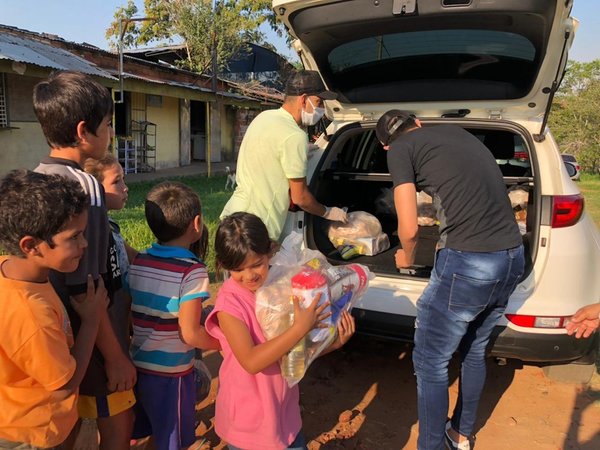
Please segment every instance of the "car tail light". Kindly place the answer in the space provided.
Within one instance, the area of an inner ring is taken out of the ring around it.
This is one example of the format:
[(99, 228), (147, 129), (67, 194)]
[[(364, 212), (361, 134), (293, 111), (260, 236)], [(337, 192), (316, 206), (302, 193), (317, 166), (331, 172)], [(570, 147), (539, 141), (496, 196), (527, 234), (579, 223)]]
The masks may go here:
[(507, 319), (512, 323), (521, 327), (536, 328), (563, 328), (568, 317), (566, 316), (536, 316), (528, 315), (510, 314), (506, 314)]
[(556, 196), (553, 197), (552, 217), (551, 228), (558, 228), (572, 226), (578, 222), (582, 214), (584, 207), (584, 197), (580, 194), (574, 194), (576, 195)]

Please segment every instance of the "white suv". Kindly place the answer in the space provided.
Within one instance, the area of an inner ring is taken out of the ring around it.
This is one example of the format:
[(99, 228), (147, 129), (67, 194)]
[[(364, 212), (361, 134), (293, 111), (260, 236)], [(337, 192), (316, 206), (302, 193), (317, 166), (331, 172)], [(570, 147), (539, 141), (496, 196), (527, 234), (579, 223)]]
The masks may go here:
[[(569, 17), (572, 0), (320, 0), (273, 0), (273, 10), (290, 30), (295, 48), (307, 69), (319, 70), (328, 89), (338, 92), (338, 100), (326, 102), (327, 116), (333, 121), (316, 143), (320, 147), (309, 160), (310, 188), (321, 203), (370, 212), (378, 217), (391, 242), (390, 249), (375, 256), (361, 256), (353, 260), (366, 265), (377, 275), (367, 293), (354, 310), (360, 332), (412, 341), (416, 302), (429, 280), (438, 234), (437, 227), (420, 227), (417, 266), (407, 271), (396, 270), (393, 256), (398, 246), (396, 214), (386, 206), (385, 195), (392, 186), (384, 152), (373, 131), (377, 120), (386, 111), (393, 108), (410, 111), (420, 118), (424, 126), (447, 123), (461, 126), (481, 139), (496, 157), (509, 192), (519, 190), (526, 198), (518, 212), (527, 258), (526, 274), (510, 299), (506, 313), (496, 329), (492, 355), (534, 362), (588, 364), (591, 372), (598, 348), (598, 339), (577, 340), (565, 334), (564, 321), (581, 306), (600, 301), (600, 240), (598, 230), (584, 209), (584, 200), (576, 184), (569, 178), (556, 143), (545, 125), (553, 97), (560, 83), (578, 21)], [(327, 238), (326, 220), (298, 211), (289, 214), (286, 230), (303, 231), (307, 245), (324, 253), (332, 263), (345, 263)]]

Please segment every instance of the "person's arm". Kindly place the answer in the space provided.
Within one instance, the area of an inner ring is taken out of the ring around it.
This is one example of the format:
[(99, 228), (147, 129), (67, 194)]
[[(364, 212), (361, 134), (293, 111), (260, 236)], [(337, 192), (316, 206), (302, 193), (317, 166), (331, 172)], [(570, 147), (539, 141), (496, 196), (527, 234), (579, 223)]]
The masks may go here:
[(587, 338), (600, 327), (600, 303), (596, 303), (580, 308), (569, 320), (565, 327), (569, 336), (574, 334), (577, 339), (582, 337)]
[(71, 354), (75, 360), (76, 366), (75, 372), (68, 382), (59, 389), (67, 391), (70, 394), (76, 391), (80, 384), (87, 370), (99, 328), (99, 319), (103, 310), (106, 310), (108, 303), (107, 293), (103, 283), (102, 278), (100, 278), (97, 288), (94, 288), (94, 283), (92, 277), (88, 276), (88, 283), (87, 292), (81, 300), (72, 299), (71, 303), (74, 309), (81, 318), (81, 325), (74, 345), (71, 350)]
[(178, 321), (181, 339), (189, 345), (202, 349), (219, 349), (220, 347), (218, 340), (209, 335), (204, 326), (201, 325), (202, 309), (202, 298), (206, 299), (210, 297), (209, 290), (209, 278), (207, 270), (204, 264), (197, 263), (189, 267), (181, 283), (180, 290), (179, 313)]
[(308, 213), (324, 218), (328, 220), (346, 222), (347, 220), (346, 212), (342, 209), (337, 207), (327, 207), (318, 202), (307, 187), (306, 178), (298, 178), (296, 179), (289, 179), (290, 194), (292, 202)]
[(139, 252), (128, 244), (128, 243), (124, 241), (124, 243), (127, 255), (128, 261), (131, 263), (135, 258)]
[(398, 235), (401, 243), (402, 249), (397, 250), (395, 255), (396, 267), (401, 268), (408, 268), (414, 264), (416, 250), (418, 230), (417, 213), (416, 188), (413, 183), (403, 183), (395, 187), (394, 192), (394, 200), (398, 221)]
[(337, 337), (335, 341), (318, 356), (322, 356), (340, 348), (347, 343), (352, 336), (355, 332), (355, 321), (353, 316), (347, 311), (343, 311), (340, 317), (340, 320), (337, 327)]
[(105, 369), (108, 380), (107, 387), (110, 392), (119, 391), (126, 391), (132, 389), (135, 384), (137, 377), (136, 370), (128, 355), (124, 353), (113, 329), (107, 310), (103, 310), (101, 314), (100, 326), (96, 340), (96, 345), (104, 358)]
[(322, 312), (329, 306), (326, 302), (319, 306), (320, 293), (315, 298), (309, 307), (305, 309), (299, 306), (298, 298), (293, 298), (294, 306), (294, 324), (282, 334), (271, 340), (255, 345), (247, 326), (243, 321), (228, 313), (221, 311), (217, 312), (219, 327), (223, 333), (234, 355), (242, 367), (252, 375), (260, 372), (277, 361), (300, 341), (319, 322), (327, 318), (331, 314)]
[(219, 341), (208, 334), (204, 326), (200, 325), (202, 312), (202, 305), (201, 298), (196, 298), (184, 302), (180, 304), (179, 316), (178, 321), (182, 340), (187, 344), (194, 347), (205, 350), (212, 349), (220, 349)]

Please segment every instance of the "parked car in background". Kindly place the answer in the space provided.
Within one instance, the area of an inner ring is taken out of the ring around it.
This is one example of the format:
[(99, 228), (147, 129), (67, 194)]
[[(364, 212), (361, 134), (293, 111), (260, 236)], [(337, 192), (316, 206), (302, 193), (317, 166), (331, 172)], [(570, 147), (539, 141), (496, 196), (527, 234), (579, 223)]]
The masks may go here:
[(573, 180), (578, 181), (580, 180), (580, 166), (576, 160), (575, 156), (568, 154), (563, 153), (561, 155), (567, 169), (569, 175)]
[[(482, 1), (460, 0), (377, 1), (351, 0), (273, 0), (273, 10), (287, 26), (305, 68), (319, 71), (328, 89), (337, 92), (338, 100), (326, 101), (327, 118), (333, 120), (315, 144), (319, 147), (309, 159), (307, 176), (311, 190), (321, 203), (375, 214), (392, 244), (388, 250), (373, 256), (360, 255), (351, 261), (366, 264), (376, 276), (366, 293), (353, 310), (359, 332), (412, 342), (417, 301), (430, 278), (439, 232), (437, 225), (419, 226), (416, 265), (409, 270), (397, 270), (393, 256), (400, 245), (393, 202), (385, 201), (393, 186), (387, 165), (386, 153), (374, 134), (377, 119), (389, 109), (407, 110), (419, 117), (424, 127), (440, 124), (459, 125), (481, 140), (494, 155), (504, 179), (521, 230), (526, 251), (526, 271), (496, 329), (492, 356), (546, 364), (550, 368), (564, 367), (572, 373), (584, 371), (590, 378), (595, 369), (599, 338), (577, 340), (566, 334), (565, 321), (582, 306), (600, 301), (600, 232), (585, 210), (582, 193), (568, 175), (558, 147), (546, 125), (554, 93), (560, 84), (577, 23), (570, 15), (572, 0), (512, 0)], [(289, 213), (284, 232), (301, 231), (307, 247), (321, 251), (333, 265), (346, 263), (328, 237), (328, 222), (319, 217), (300, 211)]]

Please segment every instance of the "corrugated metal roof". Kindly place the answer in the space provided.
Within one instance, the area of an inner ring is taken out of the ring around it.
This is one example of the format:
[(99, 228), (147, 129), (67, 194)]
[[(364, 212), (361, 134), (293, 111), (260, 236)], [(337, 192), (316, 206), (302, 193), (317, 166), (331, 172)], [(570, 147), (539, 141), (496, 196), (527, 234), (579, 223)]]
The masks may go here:
[(92, 63), (74, 54), (62, 49), (31, 39), (24, 38), (10, 34), (0, 34), (0, 59), (4, 59), (60, 70), (70, 70), (77, 71), (114, 80), (117, 79), (108, 72), (99, 68)]
[[(136, 79), (151, 83), (168, 85), (169, 86), (180, 87), (208, 93), (215, 93), (212, 89), (207, 88), (192, 84), (192, 83), (181, 82), (172, 80), (157, 80), (146, 77), (140, 75), (124, 72), (123, 74), (124, 78)], [(218, 95), (220, 96), (242, 100), (247, 100), (256, 101), (256, 99), (254, 98), (235, 93), (223, 91), (218, 91)]]

